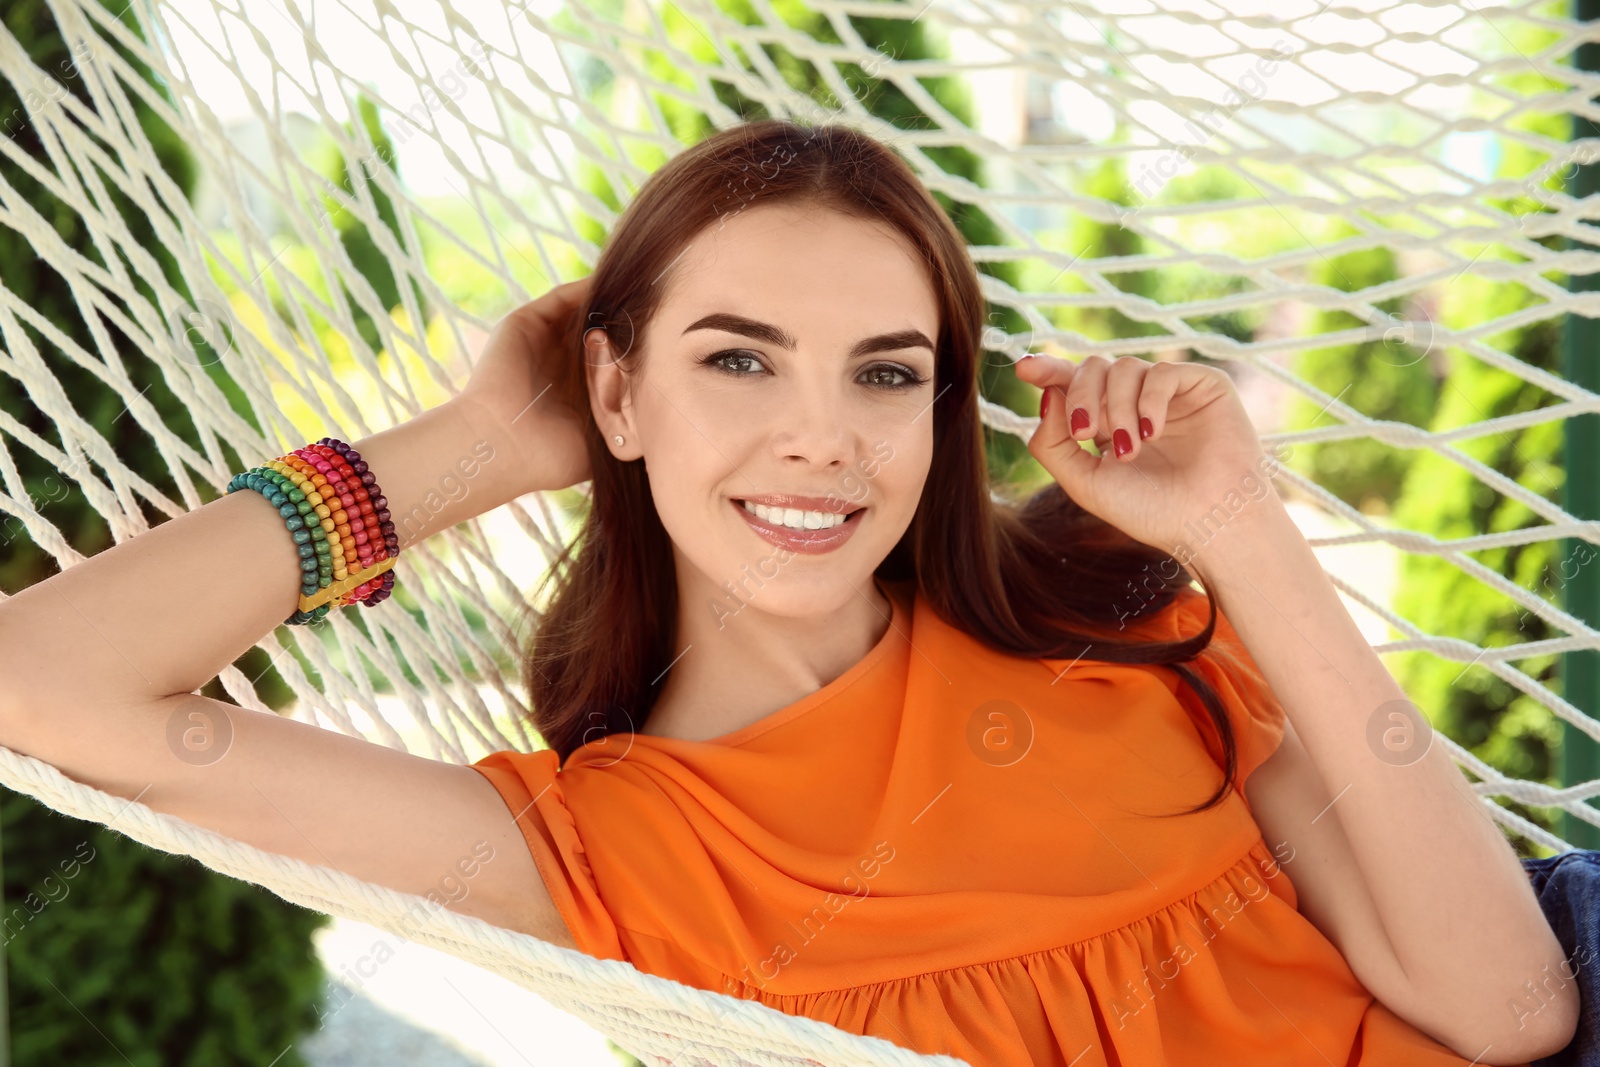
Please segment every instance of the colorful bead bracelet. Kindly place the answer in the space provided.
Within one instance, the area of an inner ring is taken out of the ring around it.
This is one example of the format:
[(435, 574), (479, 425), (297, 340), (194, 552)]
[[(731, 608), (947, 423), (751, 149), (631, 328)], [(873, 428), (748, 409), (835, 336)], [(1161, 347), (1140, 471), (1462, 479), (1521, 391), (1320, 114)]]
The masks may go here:
[(226, 487), (229, 493), (248, 488), (261, 493), (277, 508), (297, 546), (302, 573), (301, 593), (296, 611), (286, 622), (291, 625), (319, 622), (335, 607), (345, 607), (358, 602), (370, 607), (390, 597), (394, 582), (393, 567), (399, 555), (398, 539), (389, 509), (373, 474), (356, 450), (338, 439), (325, 438), (234, 476)]

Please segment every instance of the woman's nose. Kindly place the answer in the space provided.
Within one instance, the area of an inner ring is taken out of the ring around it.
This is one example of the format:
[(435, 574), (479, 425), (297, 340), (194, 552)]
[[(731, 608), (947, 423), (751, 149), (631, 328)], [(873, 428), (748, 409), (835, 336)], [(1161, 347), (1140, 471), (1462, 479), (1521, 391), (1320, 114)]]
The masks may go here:
[(796, 388), (772, 417), (774, 421), (770, 427), (774, 448), (782, 458), (796, 457), (820, 467), (850, 463), (855, 442), (863, 438), (869, 427), (852, 425), (855, 417), (842, 390), (824, 386)]

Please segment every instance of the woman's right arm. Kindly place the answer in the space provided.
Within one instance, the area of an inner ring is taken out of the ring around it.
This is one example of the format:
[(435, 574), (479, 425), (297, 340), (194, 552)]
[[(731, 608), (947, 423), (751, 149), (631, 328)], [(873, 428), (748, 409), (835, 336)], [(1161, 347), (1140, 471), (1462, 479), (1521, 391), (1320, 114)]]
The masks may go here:
[[(201, 697), (196, 691), (293, 613), (299, 594), (299, 557), (280, 516), (260, 493), (241, 490), (168, 521), (0, 601), (0, 745), (52, 764), (70, 778), (268, 850), (420, 896), (464, 883), (468, 892), (450, 908), (571, 948), (577, 947), (541, 879), (525, 840), (498, 792), (483, 775), (467, 766), (424, 758), (287, 718)], [(401, 548), (534, 489), (572, 485), (571, 456), (551, 447), (545, 469), (530, 469), (542, 452), (528, 447), (541, 412), (513, 428), (465, 393), (393, 428), (352, 443), (367, 461), (388, 500)], [(231, 727), (231, 740), (208, 752), (191, 752), (180, 740), (186, 728)], [(570, 429), (569, 417), (547, 424), (552, 434)]]

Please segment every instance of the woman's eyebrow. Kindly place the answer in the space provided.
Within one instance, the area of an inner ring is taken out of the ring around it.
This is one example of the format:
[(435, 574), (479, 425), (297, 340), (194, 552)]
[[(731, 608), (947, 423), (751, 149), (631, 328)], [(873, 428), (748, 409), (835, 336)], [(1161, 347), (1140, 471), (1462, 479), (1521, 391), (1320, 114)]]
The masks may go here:
[[(683, 331), (684, 335), (700, 329), (717, 330), (737, 334), (768, 343), (793, 352), (798, 343), (788, 332), (777, 326), (730, 313), (719, 312), (706, 315), (695, 321)], [(850, 350), (849, 357), (853, 359), (879, 352), (921, 347), (935, 352), (934, 344), (919, 330), (910, 329), (874, 336), (858, 341)]]

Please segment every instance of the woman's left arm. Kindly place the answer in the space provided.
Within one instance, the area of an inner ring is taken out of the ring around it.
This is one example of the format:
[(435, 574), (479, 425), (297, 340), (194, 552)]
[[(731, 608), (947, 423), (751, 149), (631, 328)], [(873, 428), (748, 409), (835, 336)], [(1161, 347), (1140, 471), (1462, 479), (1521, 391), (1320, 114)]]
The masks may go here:
[[(1286, 744), (1247, 781), (1253, 811), (1274, 840), (1285, 837), (1296, 847), (1295, 884), (1309, 896), (1377, 913), (1408, 996), (1390, 1007), (1435, 1034), (1449, 1035), (1455, 1051), (1484, 1063), (1518, 1063), (1563, 1049), (1574, 1034), (1580, 1009), (1574, 973), (1547, 921), (1520, 860), (1442, 744), (1433, 743), (1427, 726), (1350, 616), (1315, 555), (1274, 494), (1248, 505), (1200, 547), (1188, 566), (1201, 576), (1288, 714)], [(1336, 816), (1343, 833), (1311, 827), (1305, 813)], [(1389, 748), (1383, 739), (1410, 731), (1413, 748)], [(1354, 901), (1349, 879), (1358, 872), (1370, 901)]]
[(1519, 1064), (1564, 1047), (1576, 1031), (1579, 1007), (1576, 984), (1521, 863), (1442, 744), (1427, 745), (1419, 759), (1368, 741), (1407, 721), (1428, 728), (1361, 633), (1264, 474), (1272, 467), (1229, 374), (1215, 366), (1088, 355), (1078, 363), (1038, 354), (1017, 363), (1018, 378), (1042, 388), (1040, 420), (1027, 448), (1081, 507), (1144, 543), (1161, 548), (1203, 579), (1287, 713), (1283, 743), (1244, 783), (1245, 792), (1264, 834), (1295, 846), (1293, 881), (1304, 913), (1336, 944), (1369, 990), (1418, 1027), (1480, 1064)]

